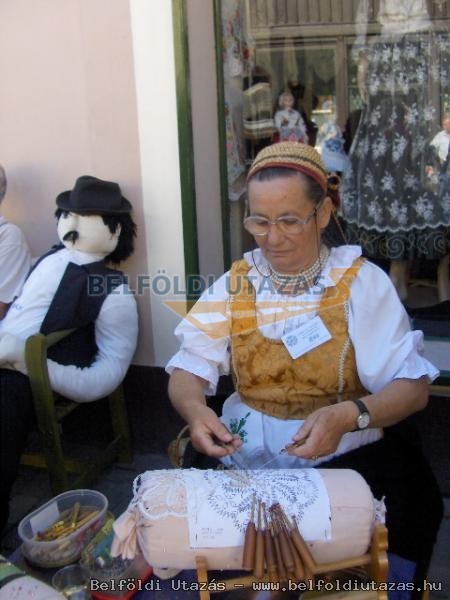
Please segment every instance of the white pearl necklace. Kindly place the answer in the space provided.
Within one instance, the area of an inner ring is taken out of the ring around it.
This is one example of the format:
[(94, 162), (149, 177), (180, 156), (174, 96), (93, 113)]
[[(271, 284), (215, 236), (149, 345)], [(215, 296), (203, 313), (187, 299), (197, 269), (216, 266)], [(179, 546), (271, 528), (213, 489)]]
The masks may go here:
[(268, 263), (269, 276), (273, 283), (285, 287), (293, 287), (305, 282), (306, 281), (313, 281), (321, 273), (322, 269), (330, 254), (330, 249), (326, 246), (322, 244), (319, 255), (315, 262), (308, 268), (293, 276), (279, 273)]

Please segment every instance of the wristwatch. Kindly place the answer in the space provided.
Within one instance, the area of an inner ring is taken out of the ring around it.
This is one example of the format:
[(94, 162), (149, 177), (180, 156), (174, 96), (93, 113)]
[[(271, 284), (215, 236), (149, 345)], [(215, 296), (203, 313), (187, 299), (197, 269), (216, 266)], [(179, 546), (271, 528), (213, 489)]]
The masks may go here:
[(356, 430), (361, 430), (365, 429), (369, 426), (370, 422), (370, 413), (365, 405), (362, 400), (358, 399), (353, 401), (358, 408), (360, 413), (357, 418), (356, 423)]

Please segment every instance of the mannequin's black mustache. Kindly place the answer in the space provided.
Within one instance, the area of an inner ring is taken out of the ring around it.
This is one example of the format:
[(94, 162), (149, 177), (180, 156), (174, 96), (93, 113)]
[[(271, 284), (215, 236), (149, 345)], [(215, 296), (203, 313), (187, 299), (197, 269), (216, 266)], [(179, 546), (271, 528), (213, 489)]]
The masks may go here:
[(73, 245), (79, 237), (79, 233), (77, 231), (73, 230), (68, 232), (64, 235), (63, 240), (65, 242), (71, 242)]

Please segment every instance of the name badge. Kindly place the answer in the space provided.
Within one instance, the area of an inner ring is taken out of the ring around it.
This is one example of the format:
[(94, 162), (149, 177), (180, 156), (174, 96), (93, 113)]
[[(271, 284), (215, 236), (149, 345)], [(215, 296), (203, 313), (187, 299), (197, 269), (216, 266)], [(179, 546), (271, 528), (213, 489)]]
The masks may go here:
[(331, 339), (332, 336), (324, 324), (320, 316), (316, 316), (296, 329), (282, 336), (281, 338), (291, 357), (295, 359)]

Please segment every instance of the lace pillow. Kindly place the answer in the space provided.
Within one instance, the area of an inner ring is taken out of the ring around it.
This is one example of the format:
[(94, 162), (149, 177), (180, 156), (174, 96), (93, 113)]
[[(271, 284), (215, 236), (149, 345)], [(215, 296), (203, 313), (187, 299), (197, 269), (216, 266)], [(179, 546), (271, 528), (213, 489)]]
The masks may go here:
[(245, 527), (249, 519), (254, 495), (269, 505), (278, 501), (289, 516), (295, 515), (301, 532), (307, 542), (316, 561), (320, 563), (348, 559), (367, 552), (376, 515), (376, 502), (365, 480), (353, 470), (304, 469), (245, 471), (199, 471), (194, 469), (178, 470), (148, 471), (140, 476), (134, 482), (134, 496), (128, 508), (114, 524), (115, 536), (112, 552), (129, 558), (133, 557), (139, 547), (148, 563), (155, 567), (181, 570), (195, 568), (195, 555), (205, 555), (209, 569), (240, 569), (242, 561), (242, 549)]

